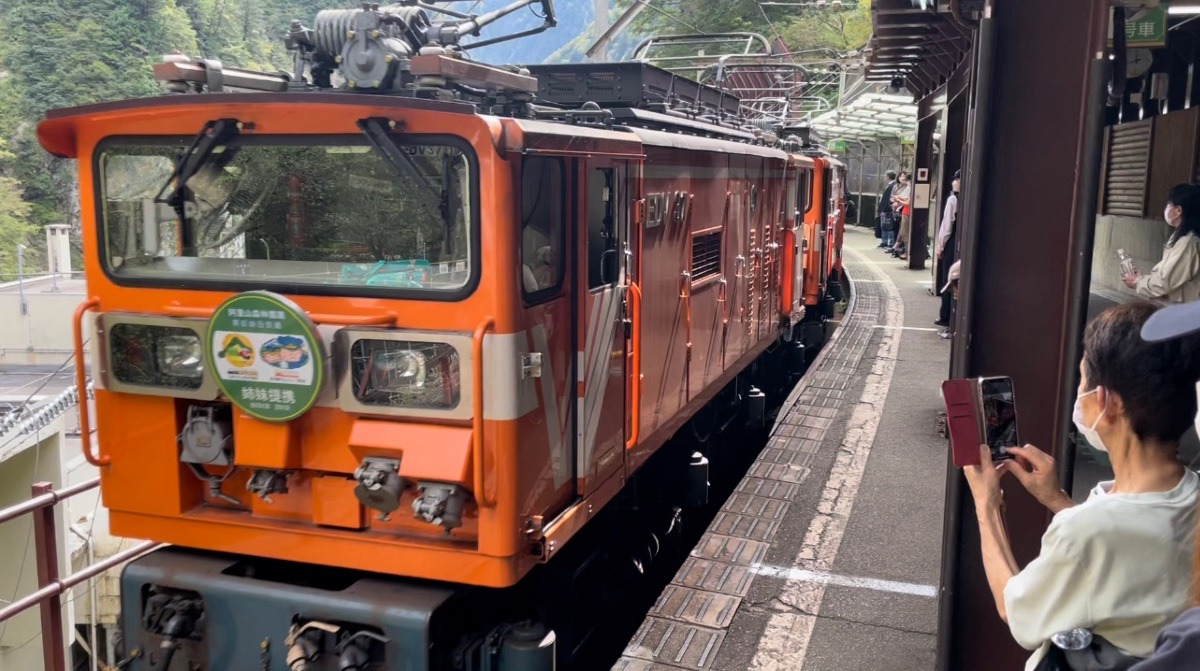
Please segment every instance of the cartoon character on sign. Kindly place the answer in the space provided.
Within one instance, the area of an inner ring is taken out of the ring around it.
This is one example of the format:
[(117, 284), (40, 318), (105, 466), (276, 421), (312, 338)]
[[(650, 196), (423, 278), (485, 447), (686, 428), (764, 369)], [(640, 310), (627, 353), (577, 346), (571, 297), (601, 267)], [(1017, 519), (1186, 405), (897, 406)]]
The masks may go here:
[(229, 334), (225, 338), (218, 356), (225, 359), (236, 368), (245, 368), (253, 364), (255, 357), (254, 351), (247, 338), (238, 334)]
[(260, 350), (263, 361), (274, 367), (284, 369), (295, 369), (303, 367), (308, 361), (310, 356), (306, 341), (302, 338), (294, 336), (278, 336), (265, 343)]

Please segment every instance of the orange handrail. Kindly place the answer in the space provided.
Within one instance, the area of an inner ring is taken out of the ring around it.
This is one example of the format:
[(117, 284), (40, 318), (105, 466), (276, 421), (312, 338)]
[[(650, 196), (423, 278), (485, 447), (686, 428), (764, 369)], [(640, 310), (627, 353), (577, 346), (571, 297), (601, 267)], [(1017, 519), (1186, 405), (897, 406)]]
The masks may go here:
[(75, 310), (73, 324), (73, 330), (76, 386), (79, 397), (78, 405), (82, 447), (83, 454), (88, 463), (97, 467), (104, 467), (110, 465), (111, 461), (110, 457), (97, 456), (93, 451), (91, 440), (91, 432), (87, 393), (86, 366), (84, 358), (82, 321), (85, 313), (98, 307), (100, 303), (99, 298), (93, 297), (81, 303)]
[(495, 500), (488, 498), (485, 492), (484, 443), (483, 355), (485, 334), (495, 323), (494, 318), (488, 316), (475, 330), (473, 336), (473, 438), (472, 446), (474, 474), (474, 491), (477, 504), (481, 507), (492, 507), (496, 505)]
[[(394, 325), (397, 320), (397, 315), (391, 312), (371, 315), (343, 315), (323, 313), (308, 313), (308, 317), (315, 323), (348, 326), (361, 326)], [(211, 318), (216, 308), (189, 306), (170, 304), (163, 307), (163, 311), (169, 316), (178, 317)]]
[(626, 443), (626, 448), (631, 449), (635, 446), (639, 438), (640, 426), (640, 402), (641, 380), (640, 354), (641, 326), (640, 314), (642, 301), (642, 293), (639, 285), (631, 280), (627, 286), (631, 296), (635, 299), (630, 306), (630, 311), (632, 320), (631, 357), (632, 379), (631, 394), (631, 417), (630, 436)]

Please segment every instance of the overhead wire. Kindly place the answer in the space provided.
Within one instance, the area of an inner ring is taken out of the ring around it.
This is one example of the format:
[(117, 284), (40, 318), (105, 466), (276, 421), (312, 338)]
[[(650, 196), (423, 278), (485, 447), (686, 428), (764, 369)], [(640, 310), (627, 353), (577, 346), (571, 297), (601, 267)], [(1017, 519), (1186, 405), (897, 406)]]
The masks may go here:
[(771, 31), (782, 46), (786, 49), (788, 49), (786, 42), (769, 17), (761, 0), (756, 0), (756, 5)]
[[(73, 351), (54, 372), (42, 379), (41, 384), (22, 401), (20, 405), (21, 408), (26, 408), (31, 401), (45, 388), (47, 384), (65, 369), (72, 361), (74, 357)], [(14, 443), (20, 438), (22, 434), (18, 432), (1, 445), (0, 443), (0, 451), (2, 451), (10, 445)], [(81, 399), (86, 400), (87, 389), (83, 390), (77, 390)], [(86, 347), (90, 339), (83, 341)]]
[(637, 0), (647, 8), (651, 9), (676, 22), (687, 27), (698, 34), (703, 34), (704, 32), (696, 26), (656, 6), (649, 0)]
[[(12, 597), (8, 600), (9, 604), (17, 598), (17, 593), (20, 589), (21, 581), (26, 565), (33, 534), (33, 525), (31, 524), (28, 530), (24, 549), (21, 554), (21, 561), (18, 568)], [(25, 408), (53, 378), (70, 364), (74, 358), (74, 352), (50, 375), (36, 388), (21, 405)], [(33, 472), (36, 476), (40, 469), (40, 463), (41, 449), (35, 449)], [(0, 446), (0, 452), (25, 434), (17, 432), (14, 436)], [(0, 639), (2, 639), (11, 620), (0, 623)], [(87, 403), (87, 390), (79, 390), (79, 402)], [(42, 427), (38, 426), (35, 430), (34, 438), (36, 443), (40, 443)], [(33, 638), (17, 647), (23, 647), (33, 640)], [(91, 437), (84, 436), (85, 441)]]
[[(33, 539), (34, 525), (32, 522), (28, 527), (26, 540), (21, 555), (21, 560), (17, 571), (12, 594), (9, 603), (15, 601), (20, 588), (30, 548)], [(40, 463), (41, 449), (34, 449), (35, 458), (33, 471), (35, 479), (40, 469)], [(2, 640), (12, 619), (0, 623), (0, 640)], [(35, 434), (35, 441), (40, 443), (41, 428), (38, 427)], [(31, 641), (27, 641), (19, 647), (26, 645)], [(53, 561), (58, 561), (56, 556)]]

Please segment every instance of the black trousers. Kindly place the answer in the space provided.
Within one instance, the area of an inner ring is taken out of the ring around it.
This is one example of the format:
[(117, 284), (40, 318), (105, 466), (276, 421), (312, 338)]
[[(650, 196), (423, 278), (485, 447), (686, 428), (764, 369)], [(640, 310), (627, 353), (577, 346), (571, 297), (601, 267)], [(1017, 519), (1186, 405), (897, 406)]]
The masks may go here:
[(958, 258), (957, 239), (957, 228), (955, 227), (950, 236), (938, 265), (936, 290), (941, 293), (941, 304), (939, 314), (939, 321), (952, 325), (953, 312), (952, 311), (952, 290), (941, 291), (948, 281), (950, 267)]

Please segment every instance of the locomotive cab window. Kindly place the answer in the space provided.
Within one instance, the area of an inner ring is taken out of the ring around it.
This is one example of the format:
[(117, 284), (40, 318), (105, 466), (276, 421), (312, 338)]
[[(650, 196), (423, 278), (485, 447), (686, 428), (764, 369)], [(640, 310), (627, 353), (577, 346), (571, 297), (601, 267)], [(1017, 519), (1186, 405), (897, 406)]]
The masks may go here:
[(830, 207), (832, 212), (836, 212), (840, 209), (838, 206), (844, 195), (842, 191), (843, 187), (840, 172), (836, 169), (830, 170)]
[(801, 218), (811, 210), (813, 203), (813, 192), (814, 172), (810, 169), (803, 169), (800, 174), (799, 179), (799, 189), (797, 207), (797, 215)]
[(395, 164), (360, 137), (259, 136), (236, 139), (193, 161), (195, 167), (181, 185), (171, 178), (187, 144), (178, 138), (107, 140), (96, 153), (102, 259), (106, 271), (119, 282), (179, 287), (182, 281), (203, 285), (256, 285), (322, 293), (404, 292), (428, 296), (452, 297), (466, 291), (475, 273), (477, 169), (468, 145), (453, 139), (396, 136)]
[(619, 258), (615, 212), (614, 170), (610, 169), (596, 169), (588, 172), (587, 187), (588, 260), (589, 290), (617, 282), (619, 271)]
[(538, 157), (530, 157), (524, 160), (522, 178), (522, 207), (521, 211), (522, 237), (521, 243), (522, 281), (525, 294), (534, 298), (549, 297), (556, 293), (562, 282), (565, 258), (564, 249), (564, 168), (561, 159)]

